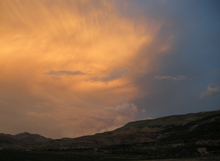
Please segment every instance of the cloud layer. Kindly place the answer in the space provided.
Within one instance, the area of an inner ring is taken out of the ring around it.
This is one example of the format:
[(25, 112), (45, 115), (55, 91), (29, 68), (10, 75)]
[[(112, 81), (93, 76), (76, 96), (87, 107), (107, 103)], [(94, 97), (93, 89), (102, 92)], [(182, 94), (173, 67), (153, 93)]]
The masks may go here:
[(153, 80), (165, 80), (178, 81), (190, 79), (185, 76), (181, 76), (179, 75), (177, 76), (155, 76)]
[[(1, 132), (14, 134), (26, 131), (33, 133), (38, 133), (53, 138), (81, 136), (114, 129), (121, 126), (130, 121), (145, 118), (153, 118), (166, 115), (200, 111), (205, 110), (215, 110), (219, 108), (219, 87), (210, 85), (218, 83), (220, 79), (219, 70), (220, 37), (219, 30), (220, 23), (219, 16), (218, 2), (214, 0), (207, 1), (203, 0), (187, 1), (181, 0), (174, 2), (170, 0), (138, 0), (134, 1), (126, 0), (119, 1), (113, 0), (33, 0), (29, 1), (19, 0), (0, 0), (0, 35), (0, 71), (1, 75), (0, 84), (0, 111)], [(206, 86), (207, 90), (202, 93)], [(216, 96), (211, 98), (206, 96)]]
[(83, 72), (76, 70), (78, 71), (68, 71), (63, 70), (59, 71), (50, 71), (43, 74), (52, 75), (84, 75), (84, 73), (81, 73)]
[[(1, 50), (1, 59), (0, 63), (2, 76), (1, 83), (3, 86), (1, 92), (2, 99), (1, 109), (5, 111), (1, 115), (15, 115), (20, 116), (15, 121), (5, 117), (0, 117), (6, 122), (9, 122), (2, 127), (3, 132), (14, 133), (18, 131), (10, 127), (15, 126), (19, 128), (19, 132), (26, 131), (34, 132), (53, 137), (76, 136), (84, 135), (116, 128), (134, 119), (138, 109), (134, 104), (124, 102), (120, 106), (120, 98), (124, 97), (131, 101), (138, 95), (138, 90), (132, 82), (132, 74), (141, 69), (143, 65), (138, 65), (131, 60), (135, 59), (139, 59), (137, 53), (142, 46), (150, 44), (156, 31), (155, 26), (148, 25), (140, 19), (135, 20), (122, 15), (121, 10), (126, 9), (126, 4), (120, 5), (113, 1), (85, 1), (53, 0), (15, 1), (1, 1), (1, 22)], [(27, 124), (23, 125), (25, 120), (29, 120)], [(42, 128), (39, 128), (43, 122)], [(16, 122), (20, 123), (18, 126)], [(34, 126), (36, 130), (32, 129)]]

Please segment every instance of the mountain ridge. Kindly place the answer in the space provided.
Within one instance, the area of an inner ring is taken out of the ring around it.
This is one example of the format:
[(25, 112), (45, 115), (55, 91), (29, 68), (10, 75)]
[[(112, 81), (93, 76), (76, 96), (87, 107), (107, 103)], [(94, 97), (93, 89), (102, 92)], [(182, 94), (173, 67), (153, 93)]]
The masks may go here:
[[(175, 138), (172, 142), (176, 142), (176, 144), (182, 144), (185, 142), (191, 142), (195, 143), (200, 141), (198, 139), (194, 141), (189, 137), (199, 130), (204, 135), (201, 135), (200, 139), (209, 139), (213, 137), (215, 141), (219, 139), (218, 132), (220, 133), (220, 110), (217, 111), (205, 112), (185, 114), (186, 115), (175, 115), (149, 120), (142, 120), (128, 123), (121, 127), (112, 131), (108, 131), (103, 133), (99, 133), (92, 135), (83, 136), (75, 138), (66, 138), (53, 140), (44, 144), (39, 143), (37, 146), (39, 148), (44, 148), (48, 149), (57, 148), (64, 148), (68, 149), (81, 148), (92, 148), (99, 147), (116, 145), (125, 144), (153, 143), (158, 144), (158, 142), (162, 142), (166, 143), (169, 138)], [(202, 128), (214, 131), (210, 134), (206, 131), (201, 129)], [(180, 132), (185, 132), (183, 137)], [(174, 137), (179, 136), (182, 140)], [(205, 136), (207, 138), (201, 136)]]
[(53, 139), (47, 138), (38, 134), (31, 134), (27, 132), (23, 132), (15, 135), (0, 133), (0, 147), (6, 149), (24, 149), (27, 147), (24, 145), (32, 144), (40, 142), (43, 142), (48, 141)]
[[(137, 121), (130, 122), (121, 127), (116, 129), (112, 131), (107, 131), (103, 133), (99, 133), (92, 135), (83, 136), (75, 138), (70, 138), (52, 139), (46, 138), (37, 134), (22, 133), (13, 136), (11, 141), (11, 145), (15, 144), (17, 147), (22, 145), (22, 146), (27, 148), (43, 150), (44, 149), (73, 149), (92, 148), (113, 147), (111, 146), (121, 147), (118, 145), (125, 145), (134, 146), (133, 148), (140, 144), (145, 145), (139, 148), (162, 147), (171, 146), (169, 147), (174, 147), (178, 145), (187, 145), (192, 144), (196, 146), (203, 145), (204, 143), (209, 144), (215, 146), (220, 145), (220, 110), (216, 111), (211, 111), (195, 113), (191, 113), (182, 115), (174, 115), (162, 117), (154, 119), (141, 120)], [(11, 134), (4, 134), (4, 138), (10, 138)], [(1, 136), (0, 138), (0, 147), (2, 146)]]

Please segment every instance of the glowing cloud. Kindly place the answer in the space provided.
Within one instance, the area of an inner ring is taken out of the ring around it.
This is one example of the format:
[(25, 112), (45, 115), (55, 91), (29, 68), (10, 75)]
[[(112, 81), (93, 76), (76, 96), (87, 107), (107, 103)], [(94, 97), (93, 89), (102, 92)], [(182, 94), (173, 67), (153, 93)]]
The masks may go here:
[[(37, 133), (54, 138), (68, 136), (76, 136), (94, 133), (112, 129), (118, 127), (135, 118), (138, 108), (133, 104), (129, 102), (140, 95), (138, 87), (132, 82), (135, 75), (142, 74), (148, 72), (151, 58), (150, 51), (146, 60), (139, 57), (142, 53), (140, 52), (144, 45), (146, 53), (160, 27), (160, 23), (148, 24), (140, 18), (136, 20), (126, 17), (121, 14), (121, 10), (123, 10), (117, 2), (111, 1), (94, 0), (89, 1), (85, 0), (74, 1), (64, 0), (40, 0), (22, 1), (6, 0), (0, 2), (1, 17), (0, 22), (1, 26), (0, 30), (1, 34), (0, 43), (0, 68), (2, 88), (0, 92), (1, 96), (1, 108), (5, 110), (0, 117), (8, 122), (1, 129), (8, 133), (15, 133), (26, 131)], [(20, 115), (15, 121), (4, 116), (5, 113), (12, 116)], [(126, 97), (129, 101), (121, 103), (119, 98)], [(13, 130), (10, 126), (19, 128)]]
[[(86, 108), (82, 109), (66, 107), (57, 108), (56, 111), (52, 111), (45, 113), (36, 112), (30, 111), (26, 113), (27, 115), (41, 120), (45, 119), (49, 120), (53, 120), (53, 122), (57, 122), (57, 125), (51, 125), (52, 130), (53, 128), (61, 129), (62, 133), (61, 136), (76, 137), (83, 135), (93, 134), (98, 132), (102, 132), (112, 130), (119, 127), (124, 124), (128, 122), (133, 120), (135, 116), (138, 111), (137, 107), (132, 103), (131, 103), (124, 101), (122, 103), (114, 107), (102, 107), (104, 108), (98, 110), (94, 108), (90, 109)], [(67, 110), (68, 112), (65, 111)], [(45, 125), (40, 125), (43, 126)]]

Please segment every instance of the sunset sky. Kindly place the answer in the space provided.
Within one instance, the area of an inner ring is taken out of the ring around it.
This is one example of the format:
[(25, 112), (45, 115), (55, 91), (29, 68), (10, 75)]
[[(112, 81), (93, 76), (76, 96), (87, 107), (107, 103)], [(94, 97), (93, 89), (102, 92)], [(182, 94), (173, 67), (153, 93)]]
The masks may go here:
[(0, 0), (0, 133), (17, 134), (25, 131), (42, 135), (51, 138), (74, 137), (93, 134), (116, 129), (131, 121), (156, 118), (169, 115), (183, 114), (220, 109), (220, 0), (214, 0)]

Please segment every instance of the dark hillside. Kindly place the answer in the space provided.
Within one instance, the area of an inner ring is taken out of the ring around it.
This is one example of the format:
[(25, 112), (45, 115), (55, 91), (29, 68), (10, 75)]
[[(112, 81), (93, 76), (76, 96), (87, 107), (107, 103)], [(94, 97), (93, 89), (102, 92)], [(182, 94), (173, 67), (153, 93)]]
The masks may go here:
[(200, 144), (204, 143), (216, 145), (219, 143), (220, 137), (220, 111), (213, 111), (209, 112), (202, 112), (193, 114), (179, 115), (164, 117), (156, 119), (138, 121), (129, 123), (124, 126), (113, 131), (106, 132), (93, 135), (89, 136), (84, 136), (77, 138), (68, 138), (55, 140), (48, 142), (36, 144), (36, 148), (49, 149), (53, 148), (58, 149), (63, 148), (67, 149), (82, 148), (98, 148), (107, 146), (120, 145), (129, 145), (131, 146), (139, 144), (144, 145), (142, 148), (149, 148), (170, 145), (168, 146), (174, 147), (178, 145), (187, 145), (194, 144), (199, 146)]
[(170, 158), (193, 157), (202, 155), (196, 151), (198, 148), (205, 147), (208, 152), (204, 154), (220, 154), (220, 109), (219, 111), (203, 112), (191, 114), (169, 116), (156, 119), (131, 122), (118, 129), (111, 131), (88, 136), (84, 136), (76, 138), (70, 138), (56, 139), (54, 140), (46, 138), (37, 134), (22, 133), (17, 135), (12, 135), (0, 134), (0, 147), (7, 148), (25, 149), (41, 151), (70, 151), (76, 153), (110, 153), (118, 155), (142, 155), (149, 159)]

